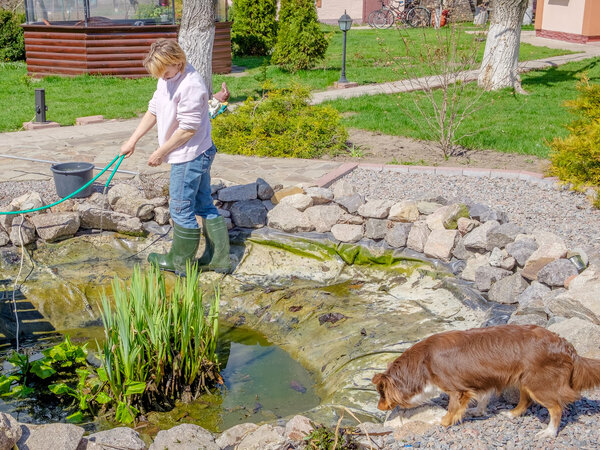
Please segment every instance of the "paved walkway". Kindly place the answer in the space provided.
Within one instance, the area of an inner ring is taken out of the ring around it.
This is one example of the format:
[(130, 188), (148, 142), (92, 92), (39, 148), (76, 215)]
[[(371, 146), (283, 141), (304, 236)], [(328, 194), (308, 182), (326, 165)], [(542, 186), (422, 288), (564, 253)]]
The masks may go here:
[[(26, 159), (61, 162), (81, 161), (92, 162), (99, 168), (103, 167), (117, 155), (121, 144), (133, 131), (139, 119), (119, 121), (109, 121), (97, 124), (5, 133), (0, 133), (0, 182), (9, 181), (47, 180), (52, 178), (49, 163)], [(299, 183), (310, 183), (336, 170), (340, 172), (340, 164), (328, 161), (272, 158), (259, 158), (218, 154), (213, 167), (213, 176), (241, 184), (255, 181), (259, 176), (272, 184), (292, 185)], [(534, 32), (525, 31), (522, 35), (522, 41), (537, 45), (574, 50), (582, 53), (555, 57), (524, 63), (524, 67), (535, 68), (553, 66), (600, 55), (600, 44), (576, 44), (534, 37)], [(168, 171), (168, 164), (153, 169), (146, 164), (147, 158), (155, 150), (156, 132), (150, 132), (139, 144), (135, 154), (123, 162), (120, 169), (131, 173), (118, 173), (117, 177), (131, 177), (135, 173), (152, 173)], [(395, 82), (338, 90), (332, 90), (312, 94), (315, 102), (334, 98), (397, 92), (407, 89), (410, 83)]]

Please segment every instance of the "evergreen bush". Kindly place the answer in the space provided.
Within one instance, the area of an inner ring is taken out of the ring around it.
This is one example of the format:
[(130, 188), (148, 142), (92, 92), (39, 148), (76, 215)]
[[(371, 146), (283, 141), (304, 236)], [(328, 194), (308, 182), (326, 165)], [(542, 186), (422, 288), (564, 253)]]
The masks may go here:
[(575, 100), (564, 102), (566, 106), (578, 116), (567, 128), (571, 133), (565, 138), (554, 138), (549, 144), (551, 150), (550, 155), (551, 162), (550, 173), (565, 182), (571, 183), (576, 187), (580, 187), (592, 185), (596, 187), (600, 186), (600, 84), (590, 84), (587, 76), (583, 76), (576, 89), (581, 93)]
[(260, 100), (248, 99), (232, 113), (219, 115), (213, 122), (213, 138), (219, 150), (226, 153), (259, 156), (276, 157), (317, 158), (326, 153), (334, 154), (344, 148), (347, 137), (347, 132), (340, 123), (340, 114), (331, 106), (313, 106), (308, 104), (309, 89), (295, 85), (291, 90), (273, 90)]
[(233, 16), (233, 22), (231, 32), (232, 51), (236, 55), (247, 55), (262, 56), (270, 54), (275, 43), (277, 32), (277, 24), (276, 20), (277, 6), (277, 0), (236, 0), (233, 4), (232, 12)]
[(328, 45), (328, 39), (318, 23), (316, 8), (313, 0), (282, 0), (279, 16), (279, 30), (271, 61), (286, 70), (295, 71), (302, 69), (308, 69), (324, 58)]
[(25, 15), (21, 13), (14, 13), (8, 10), (0, 9), (0, 62), (20, 61), (25, 59), (25, 54), (24, 33), (20, 24), (25, 22)]

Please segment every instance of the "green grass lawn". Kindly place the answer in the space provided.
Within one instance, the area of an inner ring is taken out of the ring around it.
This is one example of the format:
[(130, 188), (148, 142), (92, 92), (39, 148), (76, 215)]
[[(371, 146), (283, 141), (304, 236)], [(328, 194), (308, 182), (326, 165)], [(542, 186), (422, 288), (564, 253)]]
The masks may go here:
[[(573, 119), (572, 113), (563, 106), (565, 100), (573, 99), (577, 96), (576, 83), (582, 73), (587, 72), (591, 83), (600, 83), (600, 58), (596, 58), (539, 71), (522, 74), (522, 86), (530, 95), (516, 95), (509, 89), (496, 92), (484, 93), (481, 99), (481, 109), (466, 121), (458, 134), (471, 134), (460, 141), (464, 147), (478, 149), (492, 149), (505, 152), (533, 155), (544, 158), (548, 157), (548, 148), (544, 142), (556, 136), (564, 136), (568, 133), (564, 126)], [(397, 95), (380, 95), (327, 102), (345, 115), (343, 122), (346, 126), (360, 128), (392, 135), (406, 136), (424, 140), (429, 137), (416, 122), (424, 123), (414, 104), (414, 94), (406, 93)], [(475, 95), (475, 84), (469, 95)]]

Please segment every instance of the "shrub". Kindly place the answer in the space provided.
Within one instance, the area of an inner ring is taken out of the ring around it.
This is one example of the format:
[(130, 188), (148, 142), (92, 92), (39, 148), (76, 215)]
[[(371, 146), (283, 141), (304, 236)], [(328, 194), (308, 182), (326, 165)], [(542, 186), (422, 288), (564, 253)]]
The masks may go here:
[(213, 122), (213, 138), (219, 150), (227, 153), (247, 155), (277, 157), (317, 158), (326, 153), (334, 153), (344, 148), (347, 135), (346, 130), (341, 126), (339, 113), (330, 106), (312, 106), (308, 104), (309, 94), (308, 89), (295, 85), (291, 90), (273, 90), (260, 100), (248, 99), (232, 113), (220, 115)]
[(549, 171), (553, 175), (558, 177), (562, 181), (571, 183), (578, 187), (589, 185), (600, 186), (600, 84), (590, 84), (587, 76), (583, 76), (576, 89), (581, 93), (575, 100), (564, 102), (566, 106), (579, 117), (566, 127), (571, 132), (566, 138), (554, 138), (549, 144), (551, 150), (550, 154), (551, 164)]
[(277, 0), (236, 0), (233, 4), (233, 22), (231, 32), (232, 52), (237, 55), (248, 55), (263, 56), (269, 54), (272, 50), (275, 43), (277, 31), (276, 13), (277, 13)]
[(25, 54), (24, 33), (20, 24), (25, 22), (25, 15), (21, 13), (14, 13), (8, 10), (0, 9), (0, 62), (19, 61), (25, 59)]
[(272, 57), (272, 62), (287, 70), (292, 71), (311, 68), (319, 61), (323, 59), (328, 46), (328, 41), (324, 33), (320, 30), (314, 0), (282, 0), (279, 16), (279, 29), (277, 39)]

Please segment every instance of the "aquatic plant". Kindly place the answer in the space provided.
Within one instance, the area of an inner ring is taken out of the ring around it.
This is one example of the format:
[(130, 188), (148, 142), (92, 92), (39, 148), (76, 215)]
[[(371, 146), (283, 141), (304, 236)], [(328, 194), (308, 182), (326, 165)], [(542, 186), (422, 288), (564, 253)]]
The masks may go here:
[(171, 296), (167, 295), (164, 274), (154, 265), (143, 271), (136, 265), (128, 287), (116, 277), (113, 282), (114, 310), (107, 295), (102, 296), (102, 319), (104, 324), (105, 340), (99, 348), (99, 353), (103, 363), (103, 370), (97, 373), (108, 384), (111, 395), (117, 403), (116, 417), (119, 422), (130, 423), (140, 411), (152, 409), (171, 409), (177, 399), (192, 400), (212, 384), (221, 382), (216, 351), (218, 324), (219, 292), (217, 288), (206, 315), (203, 303), (203, 294), (198, 285), (199, 274), (196, 267), (187, 265), (187, 277), (177, 277)]

